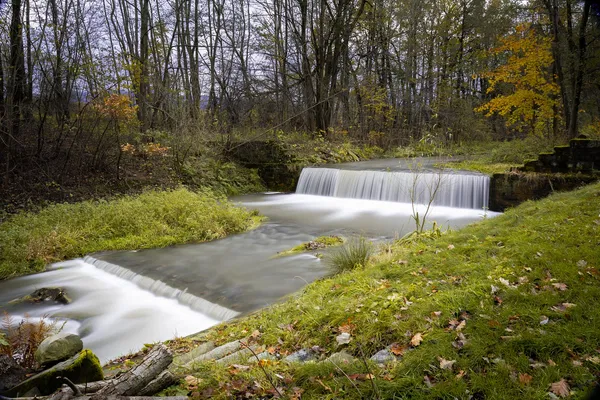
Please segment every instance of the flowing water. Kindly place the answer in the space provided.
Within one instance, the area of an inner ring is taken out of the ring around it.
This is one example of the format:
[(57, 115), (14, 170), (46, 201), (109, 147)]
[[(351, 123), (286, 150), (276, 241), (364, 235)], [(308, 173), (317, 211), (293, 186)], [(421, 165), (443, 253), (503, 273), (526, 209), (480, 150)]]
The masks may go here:
[[(81, 335), (85, 346), (91, 348), (104, 361), (136, 349), (143, 344), (198, 332), (227, 319), (262, 308), (301, 288), (308, 283), (325, 275), (328, 271), (324, 262), (311, 253), (280, 257), (276, 254), (321, 235), (335, 234), (347, 236), (361, 234), (376, 240), (401, 236), (414, 229), (413, 214), (424, 215), (430, 201), (435, 194), (427, 219), (446, 227), (457, 228), (495, 213), (486, 212), (489, 178), (478, 174), (436, 171), (429, 166), (430, 160), (424, 159), (425, 168), (416, 173), (405, 161), (387, 160), (342, 164), (326, 168), (307, 168), (303, 170), (295, 194), (267, 193), (236, 197), (234, 200), (269, 217), (269, 221), (253, 231), (206, 243), (175, 246), (169, 248), (131, 251), (105, 252), (50, 266), (48, 272), (0, 282), (0, 306), (17, 320), (26, 314), (33, 318), (48, 317), (66, 324), (63, 329)], [(70, 304), (10, 302), (43, 287), (63, 287), (74, 301)]]

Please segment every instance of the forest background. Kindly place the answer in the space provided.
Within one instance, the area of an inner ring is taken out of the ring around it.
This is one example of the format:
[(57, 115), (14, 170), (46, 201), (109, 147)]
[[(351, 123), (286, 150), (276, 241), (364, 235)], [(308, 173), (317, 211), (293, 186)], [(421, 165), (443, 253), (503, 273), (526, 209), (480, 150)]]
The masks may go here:
[(2, 0), (0, 4), (0, 192), (4, 210), (17, 209), (38, 196), (47, 200), (62, 201), (155, 185), (190, 184), (219, 186), (229, 193), (253, 190), (262, 185), (255, 173), (231, 162), (231, 152), (245, 142), (276, 141), (297, 153), (315, 153), (367, 157), (386, 152), (413, 155), (400, 149), (415, 149), (426, 155), (473, 145), (527, 138), (541, 147), (565, 141), (580, 134), (600, 136), (600, 8), (595, 1), (553, 0), (132, 0)]

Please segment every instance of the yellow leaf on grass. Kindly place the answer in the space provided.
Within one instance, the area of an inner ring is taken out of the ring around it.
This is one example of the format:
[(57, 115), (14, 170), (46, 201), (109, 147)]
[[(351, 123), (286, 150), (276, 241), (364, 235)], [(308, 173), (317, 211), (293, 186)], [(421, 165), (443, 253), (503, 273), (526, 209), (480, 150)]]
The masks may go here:
[(417, 333), (412, 337), (410, 342), (413, 347), (416, 347), (420, 345), (423, 339), (421, 333)]

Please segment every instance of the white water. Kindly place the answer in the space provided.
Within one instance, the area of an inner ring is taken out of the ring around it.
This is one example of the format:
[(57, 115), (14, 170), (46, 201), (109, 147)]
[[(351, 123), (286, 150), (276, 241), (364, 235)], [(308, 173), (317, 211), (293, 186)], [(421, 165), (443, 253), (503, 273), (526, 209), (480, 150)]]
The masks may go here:
[(178, 336), (184, 336), (207, 329), (220, 321), (197, 312), (173, 299), (162, 297), (141, 289), (133, 283), (98, 269), (80, 259), (50, 265), (48, 272), (0, 282), (0, 304), (4, 304), (42, 287), (62, 287), (73, 300), (71, 304), (63, 305), (52, 302), (31, 305), (29, 303), (4, 306), (16, 322), (26, 314), (33, 320), (44, 317), (57, 321), (60, 325), (65, 322), (64, 331), (77, 333), (81, 336), (85, 347), (92, 349), (102, 362), (138, 350), (143, 344), (166, 340)]
[(142, 289), (151, 292), (157, 296), (176, 300), (180, 303), (192, 309), (217, 320), (224, 321), (235, 317), (241, 313), (213, 303), (189, 293), (185, 290), (181, 290), (168, 285), (161, 281), (142, 275), (138, 274), (133, 271), (111, 263), (88, 256), (85, 256), (83, 261), (97, 268), (122, 279), (133, 283)]
[(327, 168), (304, 168), (301, 173), (296, 191), (297, 194), (309, 194), (323, 196), (422, 204), (428, 204), (433, 198), (433, 204), (441, 206), (482, 210), (488, 206), (490, 177), (483, 175), (446, 173), (442, 172), (423, 172), (395, 171), (387, 172), (366, 170), (362, 171), (346, 170)]

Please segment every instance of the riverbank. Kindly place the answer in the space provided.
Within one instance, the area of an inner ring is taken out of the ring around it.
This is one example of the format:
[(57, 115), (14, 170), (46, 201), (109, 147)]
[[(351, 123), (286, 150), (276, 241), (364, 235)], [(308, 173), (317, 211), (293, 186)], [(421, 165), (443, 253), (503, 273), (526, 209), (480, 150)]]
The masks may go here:
[[(600, 241), (600, 183), (576, 191), (557, 194), (541, 201), (525, 203), (496, 218), (477, 223), (434, 239), (430, 236), (409, 242), (398, 241), (386, 247), (365, 267), (317, 281), (286, 301), (244, 318), (220, 325), (189, 340), (193, 347), (209, 340), (218, 345), (240, 339), (271, 356), (257, 365), (242, 359), (231, 365), (201, 361), (185, 372), (188, 376), (179, 386), (170, 388), (167, 393), (188, 393), (197, 398), (227, 398), (245, 393), (264, 397), (277, 392), (295, 398), (390, 398), (400, 393), (411, 398), (467, 397), (500, 399), (561, 397), (584, 398), (600, 374), (600, 284)], [(313, 352), (317, 361), (321, 361), (342, 350), (354, 358), (350, 362), (315, 362), (288, 364), (281, 359), (302, 349)], [(395, 357), (381, 368), (368, 359), (385, 348)]]
[(153, 248), (193, 242), (202, 242), (221, 238), (228, 235), (245, 231), (257, 226), (262, 219), (256, 214), (232, 204), (224, 197), (208, 189), (193, 192), (184, 188), (163, 191), (155, 190), (132, 196), (124, 196), (105, 201), (85, 201), (73, 204), (54, 204), (46, 207), (37, 212), (19, 212), (0, 224), (0, 279), (4, 279), (42, 271), (48, 263), (79, 257), (98, 251)]

